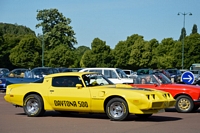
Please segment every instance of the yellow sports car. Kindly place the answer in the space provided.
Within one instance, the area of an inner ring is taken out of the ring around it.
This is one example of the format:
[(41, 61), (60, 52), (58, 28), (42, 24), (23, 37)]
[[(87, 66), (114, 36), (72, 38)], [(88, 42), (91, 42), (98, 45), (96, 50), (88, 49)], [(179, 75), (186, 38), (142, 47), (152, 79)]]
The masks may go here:
[(74, 112), (97, 113), (106, 113), (108, 117), (112, 120), (118, 121), (123, 120), (127, 118), (129, 114), (134, 114), (139, 117), (148, 117), (155, 113), (163, 111), (164, 109), (175, 105), (175, 101), (170, 93), (161, 91), (143, 88), (133, 88), (132, 86), (124, 84), (114, 84), (106, 78), (101, 74), (92, 72), (68, 72), (66, 73), (60, 73), (48, 75), (40, 79), (33, 83), (20, 84), (16, 84), (8, 85), (6, 90), (6, 94), (4, 98), (6, 101), (18, 107), (23, 107), (25, 113), (30, 117), (39, 116), (43, 115), (44, 112), (48, 110), (53, 110), (61, 112)]

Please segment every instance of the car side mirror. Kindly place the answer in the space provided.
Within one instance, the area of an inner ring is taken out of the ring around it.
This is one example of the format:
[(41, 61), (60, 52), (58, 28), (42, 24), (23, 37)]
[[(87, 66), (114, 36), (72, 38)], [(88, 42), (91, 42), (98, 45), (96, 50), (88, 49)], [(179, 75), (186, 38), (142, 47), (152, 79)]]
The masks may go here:
[(79, 89), (83, 88), (82, 87), (82, 84), (76, 84), (76, 88)]

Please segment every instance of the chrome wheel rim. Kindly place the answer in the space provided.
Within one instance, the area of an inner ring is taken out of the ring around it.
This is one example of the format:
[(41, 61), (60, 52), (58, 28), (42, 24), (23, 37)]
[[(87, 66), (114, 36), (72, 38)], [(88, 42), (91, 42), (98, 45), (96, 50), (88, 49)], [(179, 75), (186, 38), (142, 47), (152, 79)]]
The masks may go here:
[(181, 98), (178, 103), (178, 105), (181, 110), (185, 110), (185, 111), (189, 109), (191, 105), (190, 101), (186, 98)]
[(34, 99), (30, 99), (27, 103), (26, 108), (29, 113), (34, 114), (39, 110), (39, 105), (38, 101)]
[(125, 111), (124, 105), (122, 103), (118, 102), (115, 102), (111, 104), (110, 107), (110, 115), (111, 113), (112, 117), (117, 118), (121, 117), (121, 115), (122, 117)]

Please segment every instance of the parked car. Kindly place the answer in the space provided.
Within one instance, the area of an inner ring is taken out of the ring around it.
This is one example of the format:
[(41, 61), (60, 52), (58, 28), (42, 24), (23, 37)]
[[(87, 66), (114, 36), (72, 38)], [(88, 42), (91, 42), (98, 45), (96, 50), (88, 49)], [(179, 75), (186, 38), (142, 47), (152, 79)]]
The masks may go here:
[(63, 72), (78, 72), (84, 68), (67, 68), (62, 71)]
[[(157, 74), (145, 75), (137, 75), (139, 76), (135, 79), (134, 80), (134, 84), (130, 84), (134, 87), (143, 88), (151, 88), (153, 89), (165, 91), (171, 93), (174, 98), (177, 101), (175, 107), (177, 111), (183, 113), (188, 113), (197, 110), (200, 106), (200, 87), (198, 86), (193, 85), (181, 84), (172, 83), (164, 74), (160, 73), (155, 73)], [(143, 84), (141, 82), (142, 79), (146, 79), (147, 83)], [(147, 79), (147, 76), (149, 81), (148, 83)]]
[(24, 73), (30, 69), (22, 68), (17, 68), (15, 69), (14, 69), (11, 71), (10, 72), (8, 75), (8, 77), (12, 77), (23, 78), (24, 77)]
[(6, 87), (9, 85), (19, 83), (30, 83), (35, 81), (39, 79), (35, 78), (23, 78), (9, 77), (2, 77), (4, 78), (0, 78), (0, 90), (4, 92), (6, 91)]
[(170, 73), (171, 79), (172, 81), (177, 82), (181, 82), (181, 76), (182, 74), (180, 70), (178, 69), (166, 69), (166, 71)]
[(12, 71), (13, 76), (4, 77), (0, 78), (0, 90), (4, 91), (5, 92), (8, 85), (20, 83), (30, 83), (35, 81), (47, 75), (51, 74), (56, 73), (59, 71), (54, 68), (48, 67), (38, 67), (36, 68), (31, 69), (33, 70), (23, 69), (16, 69), (13, 71)]
[(128, 78), (128, 77), (124, 71), (122, 69), (118, 68), (85, 68), (79, 71), (80, 72), (97, 72), (102, 74), (114, 83), (116, 84), (119, 83), (131, 83), (134, 81), (130, 78)]
[(28, 78), (40, 78), (50, 74), (56, 73), (60, 72), (55, 68), (49, 67), (35, 67), (37, 68), (33, 68), (32, 70), (26, 72), (25, 77)]
[[(157, 113), (168, 107), (174, 106), (176, 102), (170, 93), (161, 91), (154, 90), (143, 88), (133, 88), (129, 85), (123, 84), (114, 84), (100, 73), (82, 72), (72, 72), (68, 73), (60, 73), (48, 75), (40, 79), (34, 83), (24, 84), (15, 84), (7, 86), (6, 94), (3, 99), (17, 107), (23, 107), (24, 112), (27, 116), (32, 117), (41, 116), (47, 110), (52, 110), (57, 111), (63, 113), (73, 112), (96, 113), (106, 113), (108, 117), (112, 120), (118, 121), (125, 120), (129, 114), (134, 114), (139, 117), (148, 117), (155, 113)], [(102, 81), (107, 84), (101, 85)], [(98, 80), (94, 81), (96, 78), (103, 80)], [(92, 78), (92, 82), (89, 80)]]
[(4, 68), (0, 68), (0, 78), (5, 77), (7, 77), (10, 71), (8, 70), (10, 69)]
[(154, 73), (162, 73), (171, 80), (171, 76), (169, 72), (163, 69), (156, 69), (155, 68)]
[(141, 68), (143, 69), (138, 69), (137, 71), (137, 75), (146, 74), (152, 74), (153, 72), (153, 70), (148, 68)]
[(180, 71), (182, 74), (187, 71), (190, 71), (187, 69), (180, 69)]
[(195, 85), (197, 81), (200, 80), (200, 70), (192, 70), (189, 72), (192, 72), (194, 76), (195, 79), (194, 83)]
[(133, 78), (133, 77), (137, 76), (137, 72), (132, 71), (134, 70), (123, 69), (123, 70), (129, 78)]

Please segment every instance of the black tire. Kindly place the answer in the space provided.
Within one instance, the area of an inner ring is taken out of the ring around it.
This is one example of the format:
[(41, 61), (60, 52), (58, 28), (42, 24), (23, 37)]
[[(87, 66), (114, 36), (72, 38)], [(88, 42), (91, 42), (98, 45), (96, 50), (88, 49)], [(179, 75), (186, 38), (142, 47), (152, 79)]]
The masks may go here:
[(183, 95), (176, 98), (176, 103), (175, 107), (178, 112), (181, 113), (187, 113), (192, 112), (193, 108), (194, 108), (194, 104), (192, 99), (188, 96)]
[(195, 112), (198, 110), (199, 106), (194, 106), (192, 111)]
[(43, 100), (39, 95), (33, 94), (29, 95), (24, 99), (23, 107), (24, 111), (27, 115), (27, 116), (32, 117), (42, 116), (44, 113), (44, 111), (45, 113)]
[(151, 114), (135, 114), (135, 116), (137, 116), (139, 118), (148, 118), (153, 115)]
[(120, 98), (114, 98), (112, 99), (107, 103), (106, 108), (106, 113), (109, 118), (114, 121), (120, 121), (124, 120), (128, 117), (129, 113), (128, 106), (125, 100), (124, 100)]

